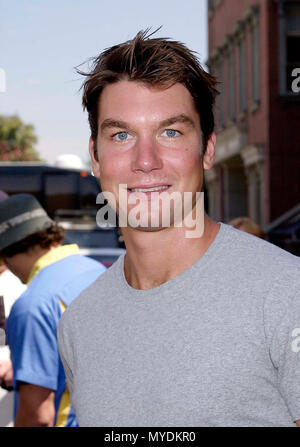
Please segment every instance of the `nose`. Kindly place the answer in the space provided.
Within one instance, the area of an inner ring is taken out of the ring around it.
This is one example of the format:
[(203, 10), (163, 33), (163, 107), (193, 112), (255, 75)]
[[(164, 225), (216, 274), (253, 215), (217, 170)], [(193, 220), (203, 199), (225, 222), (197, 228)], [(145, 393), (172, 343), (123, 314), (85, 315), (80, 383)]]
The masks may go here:
[(163, 162), (160, 154), (158, 145), (154, 139), (150, 138), (140, 138), (137, 142), (134, 148), (134, 155), (131, 167), (133, 171), (149, 172), (156, 169), (161, 169), (163, 165)]

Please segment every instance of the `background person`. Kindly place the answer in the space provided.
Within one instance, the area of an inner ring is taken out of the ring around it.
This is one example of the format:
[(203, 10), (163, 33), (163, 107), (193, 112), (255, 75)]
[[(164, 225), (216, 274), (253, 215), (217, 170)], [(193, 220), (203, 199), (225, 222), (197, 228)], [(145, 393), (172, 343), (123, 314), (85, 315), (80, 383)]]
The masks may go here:
[[(10, 272), (0, 258), (0, 318), (2, 325), (0, 323), (0, 377), (2, 377), (2, 385), (6, 388), (12, 388), (12, 380), (10, 356), (10, 352), (6, 342), (5, 330), (6, 320), (10, 312), (11, 307), (15, 301), (24, 291), (26, 287), (17, 277)], [(12, 426), (13, 412), (13, 392), (9, 392), (5, 389), (0, 387), (0, 427)], [(0, 201), (8, 198), (8, 194), (0, 190)]]
[(27, 284), (27, 288), (13, 306), (6, 324), (7, 338), (11, 353), (15, 394), (15, 426), (77, 426), (75, 414), (70, 405), (69, 394), (65, 381), (65, 375), (59, 355), (57, 343), (57, 324), (65, 309), (78, 294), (95, 280), (106, 269), (101, 263), (80, 255), (77, 245), (61, 245), (64, 237), (64, 231), (52, 221), (36, 199), (28, 194), (16, 194), (0, 202), (0, 256), (6, 265), (22, 282)]
[(228, 222), (228, 224), (239, 230), (244, 231), (248, 233), (263, 239), (265, 239), (265, 235), (260, 225), (257, 223), (252, 219), (248, 217), (238, 217), (233, 219)]
[[(0, 343), (0, 377), (2, 377), (2, 385), (7, 388), (12, 387), (12, 380), (10, 356), (10, 352), (8, 347), (5, 343), (5, 321), (8, 317), (11, 308), (16, 299), (23, 293), (26, 287), (16, 276), (12, 274), (0, 259), (0, 298), (3, 297), (3, 317), (4, 325), (2, 335), (2, 346)], [(13, 412), (13, 401), (14, 397), (13, 392), (10, 392), (5, 389), (0, 387), (0, 427), (8, 426), (12, 426)]]

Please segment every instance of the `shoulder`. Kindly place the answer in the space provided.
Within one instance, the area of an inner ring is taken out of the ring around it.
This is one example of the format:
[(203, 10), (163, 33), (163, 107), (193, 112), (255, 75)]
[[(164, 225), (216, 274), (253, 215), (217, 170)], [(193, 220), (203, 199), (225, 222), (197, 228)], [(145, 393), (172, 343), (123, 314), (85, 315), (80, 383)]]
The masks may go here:
[[(42, 269), (38, 274), (32, 281), (32, 287), (38, 286), (39, 284), (43, 282), (47, 283), (48, 288), (52, 284), (55, 287), (59, 286), (59, 284), (64, 283), (68, 280), (73, 280), (79, 276), (86, 275), (90, 273), (95, 271), (100, 273), (105, 271), (105, 267), (100, 263), (94, 260), (80, 254), (75, 254), (66, 257), (47, 266)], [(55, 282), (51, 283), (51, 279), (55, 278)]]
[(91, 311), (94, 312), (96, 308), (101, 307), (105, 301), (109, 301), (109, 296), (112, 294), (117, 293), (116, 278), (121, 272), (122, 259), (124, 255), (121, 255), (119, 259), (109, 268), (105, 271), (76, 297), (76, 299), (72, 301), (63, 314), (60, 323), (62, 326), (67, 325), (69, 321), (72, 326), (75, 321), (82, 321), (89, 316)]
[(38, 295), (43, 293), (49, 297), (54, 296), (58, 297), (67, 305), (87, 287), (101, 275), (106, 269), (102, 264), (92, 259), (86, 257), (79, 254), (75, 254), (67, 257), (48, 266), (42, 269), (30, 284), (32, 293)]
[(58, 315), (60, 312), (59, 302), (54, 295), (46, 295), (42, 289), (38, 295), (35, 290), (31, 290), (30, 284), (23, 294), (17, 299), (13, 305), (8, 318), (8, 324), (13, 322), (14, 323), (17, 321), (25, 321), (31, 318), (39, 318), (43, 317), (47, 318), (52, 319), (54, 315)]
[(25, 319), (26, 315), (36, 316), (41, 315), (49, 316), (53, 315), (56, 318), (61, 315), (59, 300), (61, 300), (68, 306), (79, 294), (99, 277), (106, 269), (103, 265), (96, 261), (81, 255), (71, 255), (42, 269), (31, 282), (25, 291), (14, 304), (10, 316), (11, 320), (22, 315)]
[(227, 270), (229, 269), (233, 271), (231, 278), (234, 278), (236, 284), (244, 284), (240, 280), (243, 278), (248, 286), (248, 292), (252, 302), (255, 295), (262, 298), (266, 325), (271, 318), (277, 325), (289, 308), (294, 309), (300, 306), (300, 258), (266, 241), (226, 225), (222, 227), (226, 232), (226, 238), (229, 252)]
[(269, 277), (274, 279), (288, 276), (292, 280), (296, 280), (296, 278), (300, 276), (300, 258), (282, 249), (277, 246), (257, 237), (236, 229), (226, 224), (221, 224), (226, 235), (225, 239), (228, 246), (229, 256), (233, 258), (251, 274), (251, 268), (264, 274), (267, 279)]

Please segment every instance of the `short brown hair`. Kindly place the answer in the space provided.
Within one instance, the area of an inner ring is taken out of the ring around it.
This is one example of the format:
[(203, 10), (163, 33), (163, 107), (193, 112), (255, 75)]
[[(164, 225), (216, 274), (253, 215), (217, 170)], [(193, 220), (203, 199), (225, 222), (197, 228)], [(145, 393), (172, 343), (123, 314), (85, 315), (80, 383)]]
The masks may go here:
[(205, 152), (208, 140), (214, 129), (214, 123), (213, 106), (218, 92), (216, 88), (217, 80), (211, 75), (204, 71), (194, 52), (190, 50), (182, 43), (164, 38), (150, 38), (154, 33), (148, 34), (148, 30), (139, 32), (132, 40), (108, 48), (97, 57), (93, 59), (93, 65), (91, 71), (87, 73), (77, 69), (78, 73), (87, 77), (83, 84), (83, 108), (87, 110), (92, 139), (96, 142), (98, 131), (98, 105), (100, 96), (105, 86), (123, 80), (137, 81), (154, 86), (163, 86), (168, 87), (175, 83), (182, 83), (188, 90), (193, 98), (200, 118), (200, 122), (203, 138), (203, 153)]
[(11, 257), (17, 254), (27, 252), (31, 247), (35, 246), (39, 246), (42, 248), (47, 249), (54, 245), (59, 244), (64, 240), (65, 234), (64, 229), (58, 225), (54, 224), (46, 229), (35, 233), (26, 237), (22, 240), (11, 245), (1, 251), (0, 254), (1, 257)]

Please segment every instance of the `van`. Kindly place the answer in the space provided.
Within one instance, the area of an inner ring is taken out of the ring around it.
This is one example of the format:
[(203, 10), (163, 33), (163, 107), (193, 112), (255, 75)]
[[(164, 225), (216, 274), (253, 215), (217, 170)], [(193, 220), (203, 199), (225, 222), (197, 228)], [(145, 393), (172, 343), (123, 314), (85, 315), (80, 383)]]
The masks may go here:
[(53, 166), (40, 162), (0, 162), (0, 189), (10, 195), (20, 193), (29, 193), (35, 196), (46, 210), (49, 215), (53, 218), (59, 210), (97, 210), (96, 201), (97, 195), (102, 191), (99, 182), (91, 173), (86, 170)]

